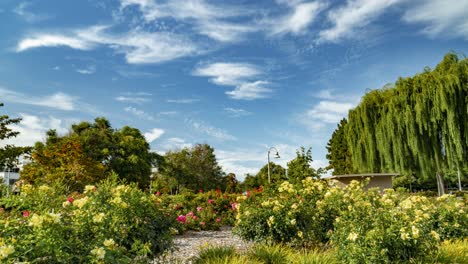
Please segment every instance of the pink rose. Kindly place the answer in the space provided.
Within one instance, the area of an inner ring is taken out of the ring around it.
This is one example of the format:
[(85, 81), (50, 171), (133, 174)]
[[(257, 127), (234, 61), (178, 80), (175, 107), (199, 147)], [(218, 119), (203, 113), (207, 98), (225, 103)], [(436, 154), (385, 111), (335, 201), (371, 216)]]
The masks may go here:
[(26, 218), (30, 216), (30, 212), (27, 210), (26, 209), (23, 213), (23, 217), (25, 217)]
[(194, 214), (191, 210), (191, 212), (187, 213), (187, 215), (185, 216), (190, 217), (194, 216)]
[(74, 199), (73, 197), (70, 197), (66, 200), (70, 203), (73, 203)]
[(186, 217), (183, 215), (179, 215), (176, 219), (177, 221), (184, 224), (186, 221)]
[(208, 202), (210, 204), (211, 204), (215, 201), (213, 199), (209, 199)]
[(216, 220), (217, 223), (221, 222), (221, 218), (218, 217)]
[(202, 211), (203, 209), (203, 208), (199, 206), (198, 208), (197, 206), (197, 211)]

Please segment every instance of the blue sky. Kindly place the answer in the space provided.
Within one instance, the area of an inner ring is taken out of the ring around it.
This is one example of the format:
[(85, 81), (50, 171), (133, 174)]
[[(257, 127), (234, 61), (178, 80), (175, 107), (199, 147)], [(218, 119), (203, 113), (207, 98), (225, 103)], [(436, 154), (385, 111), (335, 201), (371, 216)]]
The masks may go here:
[(146, 136), (153, 150), (160, 152), (206, 142), (214, 147), (219, 161), (226, 172), (235, 172), (240, 180), (246, 173), (255, 173), (266, 163), (268, 147), (275, 146), (283, 158), (274, 161), (285, 166), (300, 146), (312, 147), (315, 167), (326, 166), (326, 144), (338, 122), (368, 89), (380, 88), (402, 76), (409, 76), (422, 71), (426, 66), (434, 67), (448, 51), (468, 53), (468, 0), (462, 0), (259, 0), (255, 1), (175, 0), (140, 0), (24, 1), (2, 0), (0, 4), (0, 99), (6, 105), (1, 111), (11, 116), (23, 118), (22, 124), (14, 127), (22, 134), (9, 142), (19, 145), (30, 145), (44, 138), (45, 131), (51, 128), (65, 134), (72, 123), (105, 115), (116, 129), (126, 125), (140, 129)]

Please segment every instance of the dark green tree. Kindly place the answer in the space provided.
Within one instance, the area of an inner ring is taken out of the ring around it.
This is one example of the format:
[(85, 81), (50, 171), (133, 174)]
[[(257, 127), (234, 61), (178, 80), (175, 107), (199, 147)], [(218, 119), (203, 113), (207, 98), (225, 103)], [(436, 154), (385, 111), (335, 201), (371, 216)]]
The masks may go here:
[(183, 187), (197, 192), (200, 189), (206, 190), (217, 189), (225, 189), (224, 173), (218, 163), (212, 147), (207, 144), (197, 144), (191, 148), (187, 148), (177, 151), (170, 151), (165, 154), (164, 158), (164, 162), (160, 168), (160, 173), (167, 176), (174, 177), (179, 184), (179, 188)]
[[(286, 169), (279, 165), (272, 162), (270, 162), (270, 176), (271, 184), (274, 184), (283, 181), (287, 179), (286, 174)], [(265, 164), (256, 175), (255, 177), (257, 178), (257, 183), (261, 185), (257, 186), (267, 186), (268, 184), (268, 164)]]
[[(15, 167), (18, 162), (18, 158), (23, 154), (27, 153), (32, 149), (29, 147), (19, 147), (8, 144), (0, 148), (0, 170), (3, 170), (7, 168), (11, 168)], [(16, 137), (20, 133), (12, 130), (9, 126), (14, 125), (20, 123), (21, 118), (11, 118), (7, 115), (0, 115), (0, 141), (14, 137)], [(0, 107), (3, 107), (5, 105), (2, 103), (0, 103)]]
[(308, 177), (319, 178), (317, 171), (311, 166), (312, 160), (313, 162), (312, 156), (312, 152), (311, 148), (306, 150), (303, 146), (298, 150), (296, 152), (296, 158), (295, 158), (287, 163), (288, 173), (288, 179), (292, 182), (300, 182), (304, 179)]
[(326, 157), (329, 161), (329, 165), (326, 169), (328, 170), (333, 169), (333, 175), (340, 175), (353, 173), (352, 162), (351, 155), (348, 146), (348, 141), (346, 131), (347, 119), (343, 118), (338, 125), (337, 129), (333, 133), (331, 138), (328, 142), (326, 147), (328, 152)]

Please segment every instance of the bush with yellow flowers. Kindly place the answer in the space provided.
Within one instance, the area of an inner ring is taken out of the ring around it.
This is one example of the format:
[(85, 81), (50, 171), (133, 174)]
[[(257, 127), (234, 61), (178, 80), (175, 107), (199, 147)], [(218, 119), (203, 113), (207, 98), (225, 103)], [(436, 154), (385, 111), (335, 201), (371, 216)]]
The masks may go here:
[(335, 182), (308, 178), (295, 185), (286, 181), (260, 194), (250, 197), (240, 196), (239, 201), (235, 232), (245, 239), (264, 242), (285, 244), (303, 247), (333, 247), (341, 261), (345, 263), (389, 263), (415, 261), (421, 261), (436, 255), (439, 242), (446, 239), (463, 239), (467, 237), (468, 221), (466, 211), (466, 199), (449, 195), (438, 198), (410, 194), (406, 191), (390, 189), (380, 193), (378, 189), (364, 190), (369, 181), (358, 182), (354, 181), (344, 188), (337, 187)]
[[(56, 195), (53, 188), (42, 186), (36, 187), (24, 184), (23, 189), (19, 195), (11, 195), (0, 200), (0, 206), (4, 208), (0, 215), (0, 263), (32, 262), (36, 263), (124, 263), (147, 262), (163, 251), (171, 246), (172, 237), (171, 230), (173, 223), (164, 208), (160, 208), (152, 198), (133, 185), (119, 185), (114, 178), (103, 182), (97, 186), (86, 186), (84, 193), (71, 196)], [(35, 205), (43, 205), (45, 201), (49, 201), (52, 196), (53, 200), (49, 207)], [(10, 205), (21, 205), (16, 208)]]

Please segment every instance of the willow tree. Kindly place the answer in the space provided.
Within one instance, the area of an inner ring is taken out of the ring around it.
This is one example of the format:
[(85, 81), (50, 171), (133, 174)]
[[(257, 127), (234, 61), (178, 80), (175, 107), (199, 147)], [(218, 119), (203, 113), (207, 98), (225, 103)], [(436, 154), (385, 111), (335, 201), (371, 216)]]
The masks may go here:
[(358, 172), (371, 172), (394, 171), (409, 175), (415, 175), (422, 180), (434, 179), (435, 174), (441, 175), (446, 171), (467, 167), (468, 159), (468, 59), (460, 59), (456, 54), (447, 54), (439, 65), (433, 70), (426, 68), (423, 72), (412, 77), (400, 78), (392, 88), (385, 88), (368, 92), (357, 107), (349, 112), (346, 133), (353, 166)]

